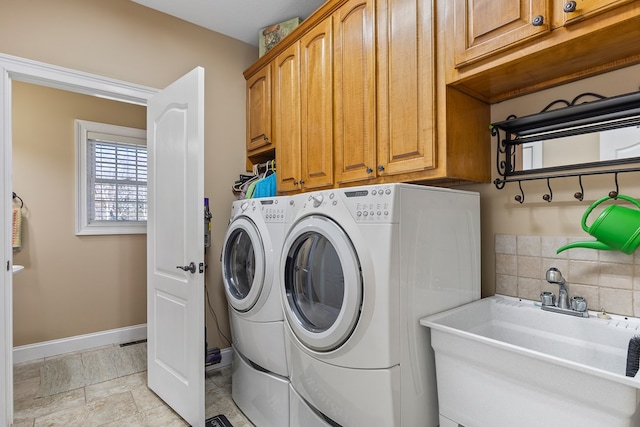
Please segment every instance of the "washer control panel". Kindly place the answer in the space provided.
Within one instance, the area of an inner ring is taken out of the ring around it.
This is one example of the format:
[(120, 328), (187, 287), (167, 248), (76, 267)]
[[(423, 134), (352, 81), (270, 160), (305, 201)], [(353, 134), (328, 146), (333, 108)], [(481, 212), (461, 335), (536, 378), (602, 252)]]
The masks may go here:
[(354, 219), (360, 223), (385, 223), (392, 222), (394, 217), (393, 211), (394, 201), (396, 194), (394, 185), (376, 185), (374, 186), (365, 186), (332, 190), (313, 193), (307, 196), (305, 204), (307, 208), (326, 209), (330, 210), (334, 207), (341, 205), (347, 208)]

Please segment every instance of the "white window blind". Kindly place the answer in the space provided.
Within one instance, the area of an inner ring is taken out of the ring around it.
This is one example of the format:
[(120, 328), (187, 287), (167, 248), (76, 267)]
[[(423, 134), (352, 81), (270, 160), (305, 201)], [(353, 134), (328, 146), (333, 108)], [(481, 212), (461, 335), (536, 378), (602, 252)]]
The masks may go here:
[(76, 120), (77, 152), (77, 197), (76, 234), (129, 234), (146, 232), (147, 208), (147, 161), (146, 132), (143, 130), (86, 121)]
[(89, 222), (98, 221), (146, 221), (147, 217), (147, 151), (145, 146), (104, 141), (96, 137), (90, 131), (88, 143), (88, 181), (89, 193), (87, 210), (89, 215)]

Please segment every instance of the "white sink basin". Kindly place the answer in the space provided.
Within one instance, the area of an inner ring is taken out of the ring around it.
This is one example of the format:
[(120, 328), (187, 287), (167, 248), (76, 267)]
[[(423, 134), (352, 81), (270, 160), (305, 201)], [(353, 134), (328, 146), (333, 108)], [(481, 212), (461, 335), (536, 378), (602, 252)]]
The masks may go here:
[(13, 270), (13, 273), (14, 275), (18, 273), (19, 272), (24, 269), (24, 266), (20, 265), (14, 265), (12, 266)]
[(629, 340), (640, 333), (640, 319), (610, 315), (611, 319), (599, 319), (593, 311), (589, 319), (543, 311), (536, 302), (497, 295), (419, 320), (421, 324), (431, 328), (431, 343), (435, 353), (441, 426), (461, 425), (484, 427), (555, 427), (578, 426), (635, 427), (640, 426), (640, 373), (633, 377), (625, 376), (626, 359)]

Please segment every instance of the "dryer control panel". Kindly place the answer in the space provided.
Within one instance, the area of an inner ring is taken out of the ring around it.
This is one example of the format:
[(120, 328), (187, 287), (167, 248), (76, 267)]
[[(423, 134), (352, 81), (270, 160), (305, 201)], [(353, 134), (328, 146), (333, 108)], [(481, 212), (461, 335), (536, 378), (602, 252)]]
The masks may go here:
[(295, 196), (302, 199), (302, 211), (311, 212), (317, 211), (340, 216), (346, 209), (351, 217), (358, 223), (393, 223), (396, 219), (396, 200), (398, 192), (394, 183), (385, 185), (373, 185), (321, 191)]
[(346, 204), (348, 205), (355, 220), (360, 223), (386, 223), (393, 222), (393, 203), (395, 195), (393, 187), (389, 185), (358, 187), (351, 189), (345, 189), (342, 193)]
[(308, 195), (305, 203), (307, 207), (318, 209), (327, 209), (330, 211), (334, 208), (347, 209), (349, 213), (356, 222), (363, 223), (386, 223), (393, 222), (393, 210), (395, 193), (393, 185), (381, 185), (379, 186), (365, 186), (317, 192)]
[(287, 212), (287, 203), (284, 203), (284, 201), (268, 198), (270, 199), (256, 199), (256, 202), (258, 202), (265, 222), (270, 223), (282, 223), (286, 222)]

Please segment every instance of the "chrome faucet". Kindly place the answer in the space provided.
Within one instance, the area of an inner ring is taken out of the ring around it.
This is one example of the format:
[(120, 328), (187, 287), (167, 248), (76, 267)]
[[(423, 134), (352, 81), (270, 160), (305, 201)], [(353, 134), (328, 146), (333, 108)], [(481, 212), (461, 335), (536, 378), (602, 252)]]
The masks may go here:
[(541, 294), (542, 306), (542, 310), (551, 311), (559, 313), (588, 318), (587, 303), (583, 297), (575, 296), (569, 299), (568, 292), (566, 286), (566, 281), (559, 270), (554, 267), (550, 267), (546, 273), (546, 278), (547, 282), (558, 285), (559, 287), (558, 303), (555, 305), (555, 296), (550, 292), (544, 292)]
[(547, 270), (546, 275), (546, 280), (550, 283), (559, 285), (559, 291), (558, 302), (557, 307), (564, 309), (569, 309), (568, 294), (567, 289), (565, 285), (566, 281), (559, 270), (554, 267), (552, 267)]

